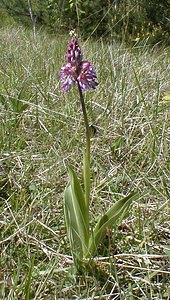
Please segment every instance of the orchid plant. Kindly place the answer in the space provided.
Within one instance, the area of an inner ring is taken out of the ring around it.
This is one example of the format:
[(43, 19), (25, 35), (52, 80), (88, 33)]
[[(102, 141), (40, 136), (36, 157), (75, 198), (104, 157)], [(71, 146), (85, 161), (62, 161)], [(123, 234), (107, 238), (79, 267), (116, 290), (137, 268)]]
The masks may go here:
[(94, 89), (98, 86), (96, 72), (94, 66), (88, 61), (83, 60), (83, 55), (76, 36), (74, 35), (68, 44), (65, 58), (67, 62), (66, 65), (61, 68), (60, 76), (62, 83), (62, 88), (64, 92), (68, 92), (71, 85), (73, 85), (77, 87), (79, 93), (79, 97), (84, 119), (86, 140), (86, 145), (83, 158), (83, 184), (81, 184), (75, 172), (71, 166), (68, 167), (69, 182), (64, 193), (64, 211), (67, 230), (70, 243), (70, 246), (73, 258), (76, 265), (83, 261), (83, 259), (94, 257), (97, 253), (97, 249), (102, 240), (105, 236), (108, 227), (111, 228), (116, 224), (121, 216), (121, 220), (135, 196), (134, 192), (114, 203), (113, 206), (103, 215), (98, 217), (96, 224), (93, 230), (90, 228), (89, 215), (90, 187), (90, 130), (83, 93), (87, 89)]

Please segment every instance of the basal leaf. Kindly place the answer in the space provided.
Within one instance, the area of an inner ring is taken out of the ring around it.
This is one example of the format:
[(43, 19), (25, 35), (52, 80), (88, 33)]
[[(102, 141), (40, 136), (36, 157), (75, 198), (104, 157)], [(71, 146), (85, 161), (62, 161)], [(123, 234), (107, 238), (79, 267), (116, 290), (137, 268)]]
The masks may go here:
[(94, 255), (96, 251), (99, 244), (105, 235), (107, 226), (108, 226), (111, 228), (112, 228), (119, 218), (123, 216), (127, 210), (129, 206), (136, 196), (136, 193), (132, 193), (126, 197), (121, 199), (114, 204), (98, 221), (94, 229), (92, 236), (90, 237), (89, 244), (89, 255)]
[(70, 241), (72, 252), (74, 257), (76, 256), (80, 258), (82, 258), (87, 250), (88, 246), (89, 237), (88, 216), (88, 212), (85, 206), (85, 200), (83, 191), (78, 179), (74, 171), (70, 168), (68, 168), (69, 175), (70, 179), (70, 184), (66, 187), (64, 195), (64, 210), (67, 229)]

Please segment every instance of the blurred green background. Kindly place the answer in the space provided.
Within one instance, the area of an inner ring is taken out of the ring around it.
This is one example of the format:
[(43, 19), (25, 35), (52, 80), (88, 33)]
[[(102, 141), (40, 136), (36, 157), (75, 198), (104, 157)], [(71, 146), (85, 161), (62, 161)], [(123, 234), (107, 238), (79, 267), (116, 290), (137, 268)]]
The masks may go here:
[(38, 28), (46, 29), (49, 33), (68, 33), (69, 30), (74, 29), (82, 35), (85, 38), (89, 37), (110, 39), (111, 38), (127, 44), (135, 43), (144, 39), (149, 43), (153, 44), (158, 43), (162, 43), (166, 45), (170, 45), (170, 0), (113, 0), (96, 0), (94, 1), (88, 0), (8, 0), (0, 0), (0, 27), (17, 23), (21, 24), (27, 27), (33, 26), (37, 29)]

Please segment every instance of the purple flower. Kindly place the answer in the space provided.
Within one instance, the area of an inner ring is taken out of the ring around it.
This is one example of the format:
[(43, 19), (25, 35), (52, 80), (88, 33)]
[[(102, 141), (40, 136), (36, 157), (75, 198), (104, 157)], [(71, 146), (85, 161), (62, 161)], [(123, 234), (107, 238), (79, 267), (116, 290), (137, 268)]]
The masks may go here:
[(63, 82), (62, 87), (63, 91), (67, 92), (69, 90), (70, 86), (74, 84), (79, 83), (81, 89), (83, 90), (93, 88), (91, 89), (95, 89), (98, 84), (96, 81), (97, 77), (96, 78), (96, 73), (94, 67), (91, 63), (87, 61), (83, 61), (83, 56), (81, 50), (81, 49), (76, 38), (72, 38), (67, 47), (67, 52), (65, 56), (67, 62), (65, 66), (61, 68), (60, 77)]

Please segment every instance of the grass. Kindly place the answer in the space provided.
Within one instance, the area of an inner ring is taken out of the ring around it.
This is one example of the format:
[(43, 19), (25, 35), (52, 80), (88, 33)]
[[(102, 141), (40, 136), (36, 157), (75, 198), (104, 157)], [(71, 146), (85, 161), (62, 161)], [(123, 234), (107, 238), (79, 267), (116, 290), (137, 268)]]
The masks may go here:
[(168, 221), (170, 185), (170, 169), (169, 150), (170, 134), (169, 101), (164, 99), (164, 91), (169, 89), (170, 71), (169, 73), (170, 53), (169, 49), (148, 48), (145, 44), (129, 49), (111, 42), (107, 44), (101, 41), (93, 41), (81, 42), (86, 59), (93, 61), (97, 70), (99, 85), (96, 91), (88, 91), (85, 96), (90, 123), (96, 128), (96, 132), (92, 137), (92, 176), (91, 213), (92, 227), (96, 216), (110, 207), (112, 203), (133, 190), (138, 190), (139, 200), (133, 203), (125, 221), (117, 228), (109, 233), (104, 244), (100, 247), (98, 255), (95, 259), (98, 270), (93, 272), (85, 272), (76, 277), (69, 272), (72, 261), (63, 216), (63, 192), (67, 182), (66, 167), (68, 163), (73, 165), (81, 178), (84, 131), (83, 120), (77, 92), (74, 88), (66, 95), (61, 90), (58, 75), (59, 69), (64, 63), (64, 57), (68, 37), (58, 36), (51, 36), (39, 31), (35, 43), (31, 33), (21, 28), (1, 28), (0, 33), (0, 119), (0, 279), (0, 299), (23, 299), (169, 299), (170, 293), (168, 286), (170, 272), (169, 265), (169, 226)]

